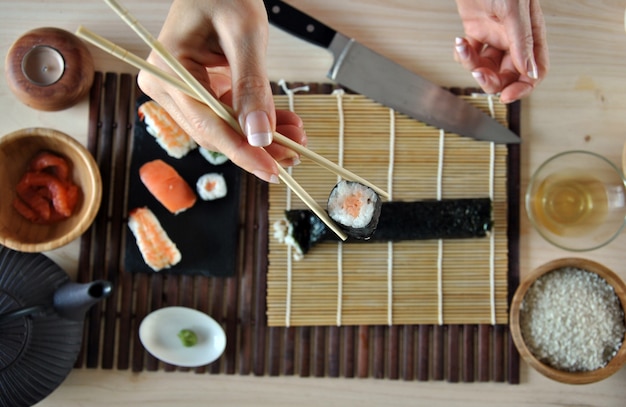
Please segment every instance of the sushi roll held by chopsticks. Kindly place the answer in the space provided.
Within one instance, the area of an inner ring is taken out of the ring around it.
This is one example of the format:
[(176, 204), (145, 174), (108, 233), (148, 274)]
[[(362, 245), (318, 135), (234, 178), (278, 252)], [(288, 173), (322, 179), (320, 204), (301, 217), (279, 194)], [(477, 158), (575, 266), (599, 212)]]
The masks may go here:
[(340, 227), (347, 234), (353, 238), (366, 240), (370, 238), (376, 229), (381, 212), (382, 202), (379, 196), (372, 188), (357, 182), (342, 180), (333, 188), (328, 199), (327, 210), (329, 215)]

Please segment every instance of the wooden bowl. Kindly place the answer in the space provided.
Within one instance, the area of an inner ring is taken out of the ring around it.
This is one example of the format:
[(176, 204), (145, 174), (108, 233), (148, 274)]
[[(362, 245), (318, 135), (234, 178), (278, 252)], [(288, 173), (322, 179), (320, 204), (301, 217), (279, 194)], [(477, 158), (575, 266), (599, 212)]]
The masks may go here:
[(602, 265), (592, 261), (580, 258), (564, 258), (549, 262), (536, 269), (531, 275), (522, 282), (515, 292), (510, 309), (510, 329), (513, 340), (521, 356), (529, 365), (548, 378), (567, 384), (584, 384), (596, 382), (605, 379), (619, 370), (626, 361), (626, 338), (623, 338), (621, 346), (614, 357), (603, 367), (595, 370), (580, 372), (572, 372), (557, 369), (539, 360), (526, 345), (520, 326), (520, 308), (523, 300), (528, 290), (535, 281), (549, 272), (566, 267), (572, 267), (595, 273), (601, 277), (612, 286), (621, 304), (622, 310), (626, 310), (626, 284), (614, 272)]
[[(101, 203), (102, 185), (99, 169), (93, 157), (85, 147), (72, 137), (55, 130), (43, 128), (26, 128), (0, 137), (0, 161), (4, 167), (0, 175), (0, 191), (2, 198), (0, 202), (0, 244), (15, 250), (26, 252), (40, 252), (54, 249), (65, 245), (83, 234), (93, 222)], [(16, 195), (16, 186), (26, 170), (32, 158), (42, 150), (52, 151), (70, 160), (71, 178), (81, 191), (74, 213), (68, 218), (53, 224), (40, 224), (27, 220), (15, 210), (12, 203)]]

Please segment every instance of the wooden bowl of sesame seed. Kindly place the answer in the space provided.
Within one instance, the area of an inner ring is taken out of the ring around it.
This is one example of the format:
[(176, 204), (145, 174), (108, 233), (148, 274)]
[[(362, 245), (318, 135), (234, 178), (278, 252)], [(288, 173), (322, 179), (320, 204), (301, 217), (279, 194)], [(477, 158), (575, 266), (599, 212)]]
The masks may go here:
[(510, 310), (510, 329), (513, 340), (521, 356), (529, 365), (548, 378), (567, 384), (586, 384), (602, 380), (618, 371), (626, 360), (626, 284), (612, 271), (600, 264), (586, 259), (576, 258), (565, 258), (552, 261), (539, 267), (521, 283), (514, 295)]

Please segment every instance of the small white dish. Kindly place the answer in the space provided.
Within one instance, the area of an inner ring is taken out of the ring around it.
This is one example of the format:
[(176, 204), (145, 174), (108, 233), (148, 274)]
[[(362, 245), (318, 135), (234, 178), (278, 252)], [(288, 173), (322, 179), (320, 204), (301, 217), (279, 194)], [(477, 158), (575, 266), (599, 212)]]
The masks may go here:
[[(218, 359), (224, 351), (226, 344), (226, 336), (222, 327), (213, 319), (204, 313), (190, 308), (173, 306), (159, 309), (146, 316), (141, 323), (139, 329), (139, 336), (143, 345), (150, 354), (166, 363), (183, 367), (196, 367), (206, 365)], [(177, 335), (183, 329), (190, 329), (196, 333), (198, 340), (196, 344), (190, 347), (185, 347)]]

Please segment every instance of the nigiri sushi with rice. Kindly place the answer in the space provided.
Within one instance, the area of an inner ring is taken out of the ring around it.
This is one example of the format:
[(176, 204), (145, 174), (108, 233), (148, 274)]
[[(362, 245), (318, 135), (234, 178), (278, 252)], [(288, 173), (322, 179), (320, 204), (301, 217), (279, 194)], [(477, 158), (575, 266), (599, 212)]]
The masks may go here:
[(174, 120), (165, 109), (155, 102), (151, 100), (140, 105), (138, 109), (138, 117), (145, 123), (147, 132), (154, 137), (159, 145), (166, 151), (169, 156), (180, 159), (198, 146), (195, 142)]
[(371, 188), (358, 182), (342, 180), (334, 186), (328, 198), (327, 209), (329, 216), (351, 237), (358, 239), (369, 239), (376, 229), (381, 211), (382, 202), (378, 194)]
[(189, 185), (172, 166), (159, 159), (144, 163), (139, 169), (139, 173), (141, 181), (155, 198), (172, 213), (176, 215), (190, 208), (195, 204), (197, 197), (195, 193)]
[(218, 173), (208, 173), (201, 176), (197, 181), (196, 186), (197, 192), (200, 198), (206, 201), (214, 200), (222, 198), (227, 195), (227, 185), (223, 175)]
[(130, 211), (128, 218), (128, 225), (136, 240), (137, 245), (144, 261), (152, 270), (157, 271), (174, 266), (180, 262), (182, 258), (181, 254), (175, 243), (169, 237), (161, 225), (158, 219), (150, 209), (146, 207), (139, 207)]

